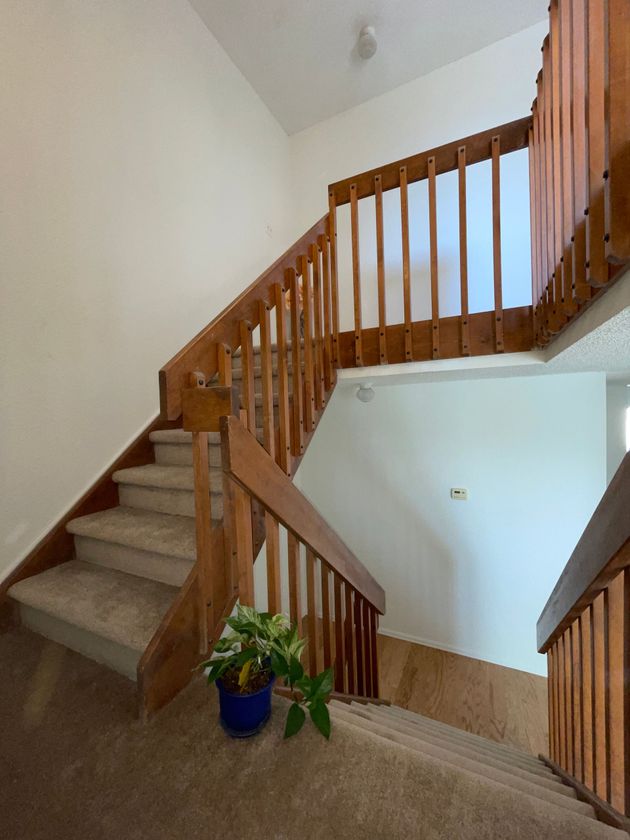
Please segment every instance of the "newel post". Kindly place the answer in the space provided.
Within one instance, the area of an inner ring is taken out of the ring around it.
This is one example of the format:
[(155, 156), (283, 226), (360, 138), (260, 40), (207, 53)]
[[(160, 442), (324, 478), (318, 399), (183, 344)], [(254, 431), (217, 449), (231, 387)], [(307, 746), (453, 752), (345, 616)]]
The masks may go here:
[(208, 432), (218, 432), (220, 416), (238, 414), (239, 399), (237, 389), (223, 386), (206, 387), (204, 374), (193, 373), (190, 377), (191, 386), (182, 391), (183, 429), (192, 432), (192, 443), (196, 534), (196, 565), (198, 589), (198, 612), (200, 653), (205, 654), (208, 648), (209, 630), (213, 628), (219, 616), (213, 616), (215, 596), (218, 587), (217, 576), (225, 572), (212, 554), (212, 514), (208, 436)]

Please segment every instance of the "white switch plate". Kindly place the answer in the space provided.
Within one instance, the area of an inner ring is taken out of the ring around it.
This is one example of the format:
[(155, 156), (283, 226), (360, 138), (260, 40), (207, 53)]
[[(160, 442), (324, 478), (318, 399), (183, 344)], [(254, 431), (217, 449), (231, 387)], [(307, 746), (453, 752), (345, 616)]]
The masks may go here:
[(457, 500), (468, 500), (468, 490), (465, 488), (451, 488), (450, 495), (452, 499)]

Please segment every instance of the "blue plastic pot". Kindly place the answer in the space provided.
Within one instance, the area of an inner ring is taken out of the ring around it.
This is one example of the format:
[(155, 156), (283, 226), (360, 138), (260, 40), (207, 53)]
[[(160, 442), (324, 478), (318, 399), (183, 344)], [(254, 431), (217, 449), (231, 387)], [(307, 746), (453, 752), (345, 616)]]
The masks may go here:
[(245, 738), (255, 735), (263, 729), (271, 714), (271, 698), (275, 675), (271, 674), (271, 679), (267, 686), (252, 694), (236, 694), (226, 690), (221, 679), (216, 681), (217, 688), (219, 693), (220, 711), (220, 721), (223, 728), (230, 736), (237, 738)]

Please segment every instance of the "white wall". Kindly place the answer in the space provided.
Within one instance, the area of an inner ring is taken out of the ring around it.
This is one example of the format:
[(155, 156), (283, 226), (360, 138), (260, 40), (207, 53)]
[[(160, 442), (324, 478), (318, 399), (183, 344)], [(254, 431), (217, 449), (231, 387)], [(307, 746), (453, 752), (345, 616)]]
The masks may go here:
[(630, 386), (625, 380), (613, 379), (606, 382), (607, 432), (607, 482), (612, 479), (626, 453), (626, 432), (627, 412), (630, 405)]
[(2, 220), (0, 267), (1, 446), (0, 575), (18, 561), (158, 410), (157, 370), (286, 247), (289, 239), (288, 138), (185, 0), (62, 0), (3, 0), (0, 15), (0, 147), (0, 216)]
[[(364, 405), (355, 398), (355, 388), (338, 386), (297, 474), (298, 484), (387, 591), (387, 613), (380, 624), (384, 632), (511, 667), (545, 674), (545, 659), (536, 653), (535, 622), (604, 490), (606, 477), (605, 380), (603, 373), (548, 376), (378, 387), (373, 402)], [(452, 487), (468, 488), (469, 501), (452, 501), (449, 494)]]
[[(530, 114), (535, 92), (535, 78), (541, 62), (540, 48), (548, 26), (543, 22), (290, 137), (293, 179), (301, 187), (296, 191), (297, 217), (301, 227), (322, 215), (326, 209), (326, 184)], [(502, 236), (504, 279), (504, 306), (512, 307), (531, 303), (528, 158), (526, 150), (502, 158)], [(468, 168), (468, 208), (470, 312), (492, 308), (491, 185), (489, 162)], [(456, 172), (438, 177), (438, 243), (440, 282), (440, 306), (442, 315), (459, 314), (459, 261)], [(410, 186), (412, 306), (414, 320), (430, 317), (427, 190), (426, 181)], [(403, 321), (399, 190), (390, 191), (384, 195), (387, 304), (390, 324)], [(364, 326), (377, 325), (374, 215), (374, 199), (360, 201), (360, 243)], [(349, 211), (346, 205), (338, 213), (341, 322), (344, 330), (352, 327), (351, 266), (349, 244)]]

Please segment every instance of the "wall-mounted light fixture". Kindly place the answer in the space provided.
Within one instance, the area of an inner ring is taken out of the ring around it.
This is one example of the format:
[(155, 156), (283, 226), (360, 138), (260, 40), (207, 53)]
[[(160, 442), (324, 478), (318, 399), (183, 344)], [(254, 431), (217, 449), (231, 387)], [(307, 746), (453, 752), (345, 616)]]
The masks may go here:
[(376, 40), (374, 27), (370, 26), (365, 26), (360, 30), (357, 46), (358, 54), (362, 59), (367, 60), (374, 56), (377, 49), (377, 40)]
[(366, 383), (362, 383), (357, 390), (356, 395), (357, 399), (364, 403), (370, 403), (374, 398), (375, 392), (371, 385)]

